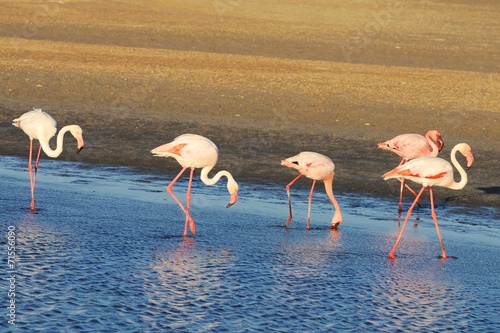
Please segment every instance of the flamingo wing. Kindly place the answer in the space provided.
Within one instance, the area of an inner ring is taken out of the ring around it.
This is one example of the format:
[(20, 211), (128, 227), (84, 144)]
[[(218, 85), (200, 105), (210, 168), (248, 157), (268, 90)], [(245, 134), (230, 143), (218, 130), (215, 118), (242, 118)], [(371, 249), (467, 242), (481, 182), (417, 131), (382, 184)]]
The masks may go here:
[(449, 177), (453, 175), (453, 170), (450, 164), (443, 159), (435, 157), (422, 157), (410, 161), (397, 167), (383, 175), (383, 179), (385, 180), (393, 178), (404, 178), (416, 182), (425, 186), (430, 186), (446, 181)]
[(29, 137), (33, 139), (46, 138), (47, 140), (51, 138), (56, 134), (57, 130), (57, 123), (52, 116), (45, 112), (40, 109), (35, 109), (25, 113), (18, 118), (14, 119), (12, 124), (17, 127), (22, 129)]

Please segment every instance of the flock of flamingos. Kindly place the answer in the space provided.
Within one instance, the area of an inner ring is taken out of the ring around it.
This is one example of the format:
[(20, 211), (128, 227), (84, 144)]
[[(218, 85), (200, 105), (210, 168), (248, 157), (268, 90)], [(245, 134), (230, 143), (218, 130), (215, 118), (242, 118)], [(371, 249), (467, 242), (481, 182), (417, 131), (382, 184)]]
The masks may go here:
[[(401, 183), (398, 211), (402, 212), (402, 194), (405, 187), (415, 195), (415, 199), (409, 209), (396, 241), (388, 257), (394, 259), (396, 250), (415, 204), (420, 203), (420, 198), (425, 189), (429, 188), (432, 217), (436, 228), (442, 251), (441, 258), (447, 258), (434, 207), (433, 186), (441, 186), (456, 190), (462, 189), (467, 184), (467, 174), (456, 158), (457, 151), (467, 158), (467, 170), (475, 162), (470, 146), (465, 143), (456, 144), (451, 153), (451, 161), (462, 177), (459, 183), (454, 181), (452, 164), (437, 156), (444, 144), (440, 133), (431, 129), (425, 136), (414, 134), (403, 134), (378, 144), (379, 148), (390, 151), (402, 157), (400, 165), (383, 175), (384, 180), (395, 178), (399, 179)], [(227, 177), (227, 189), (230, 194), (229, 208), (238, 201), (238, 185), (229, 171), (219, 171), (211, 179), (208, 175), (218, 160), (218, 147), (210, 140), (202, 136), (194, 134), (182, 134), (173, 141), (150, 150), (155, 156), (175, 158), (182, 168), (178, 174), (168, 185), (166, 189), (185, 214), (184, 236), (188, 236), (188, 227), (193, 234), (197, 233), (195, 223), (190, 214), (191, 188), (195, 168), (201, 168), (201, 181), (207, 185), (214, 185), (222, 177)], [(55, 151), (50, 147), (49, 141), (57, 132), (56, 121), (48, 114), (40, 109), (34, 109), (13, 120), (13, 125), (23, 130), (30, 137), (30, 152), (28, 165), (31, 188), (31, 211), (35, 210), (34, 190), (41, 149), (50, 157), (55, 158), (61, 154), (63, 147), (63, 137), (68, 130), (77, 141), (77, 154), (84, 147), (83, 132), (79, 125), (69, 125), (62, 128), (57, 135), (57, 145)], [(313, 180), (309, 196), (307, 224), (305, 228), (310, 229), (310, 216), (312, 195), (316, 181), (323, 181), (328, 196), (335, 207), (335, 211), (330, 228), (336, 228), (342, 223), (342, 215), (338, 203), (333, 194), (332, 186), (334, 175), (334, 164), (329, 157), (315, 152), (302, 152), (281, 161), (281, 165), (298, 170), (299, 175), (286, 185), (289, 207), (289, 216), (285, 224), (287, 228), (292, 218), (292, 210), (290, 194), (290, 188), (300, 177), (305, 176)], [(171, 188), (187, 169), (190, 169), (189, 179), (185, 205), (184, 206), (174, 193)], [(34, 139), (38, 140), (40, 144), (33, 171), (32, 156)], [(405, 182), (405, 178), (423, 186), (417, 194)]]

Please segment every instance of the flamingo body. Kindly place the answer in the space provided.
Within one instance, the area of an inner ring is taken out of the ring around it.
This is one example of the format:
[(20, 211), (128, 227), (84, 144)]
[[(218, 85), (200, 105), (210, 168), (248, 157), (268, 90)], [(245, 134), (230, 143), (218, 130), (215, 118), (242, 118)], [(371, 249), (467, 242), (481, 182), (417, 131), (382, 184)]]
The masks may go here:
[(335, 207), (335, 211), (330, 228), (337, 228), (342, 222), (342, 215), (338, 203), (333, 194), (332, 186), (335, 166), (332, 160), (328, 157), (319, 153), (305, 151), (281, 161), (281, 165), (298, 170), (300, 174), (286, 186), (289, 204), (289, 216), (285, 225), (287, 228), (292, 218), (292, 210), (290, 192), (290, 186), (302, 176), (304, 176), (313, 180), (309, 196), (308, 215), (306, 229), (310, 229), (310, 213), (311, 209), (312, 195), (316, 181), (323, 181), (327, 194)]
[(26, 135), (33, 139), (39, 140), (40, 138), (43, 140), (48, 140), (56, 134), (57, 130), (57, 124), (53, 117), (48, 114), (40, 109), (35, 109), (25, 113), (18, 118), (13, 120), (13, 125), (23, 130)]
[[(388, 257), (394, 259), (395, 257), (394, 253), (399, 243), (405, 228), (407, 222), (415, 205), (426, 188), (429, 188), (432, 215), (442, 250), (441, 258), (447, 258), (443, 242), (439, 228), (436, 214), (434, 210), (433, 186), (439, 186), (457, 190), (462, 189), (467, 183), (468, 179), (465, 171), (458, 162), (456, 158), (456, 152), (460, 152), (467, 160), (467, 168), (471, 167), (474, 161), (472, 151), (469, 145), (465, 143), (460, 143), (455, 146), (451, 153), (451, 158), (452, 164), (442, 158), (434, 157), (423, 157), (412, 160), (399, 166), (383, 175), (384, 180), (395, 178), (404, 178), (423, 185), (415, 200), (408, 210), (406, 217), (395, 244)], [(453, 165), (457, 169), (461, 176), (461, 180), (457, 183), (454, 179), (453, 170)]]
[(217, 162), (219, 153), (216, 145), (209, 139), (197, 134), (184, 134), (177, 137), (171, 142), (160, 146), (150, 151), (156, 156), (165, 157), (174, 157), (182, 167), (191, 168), (202, 168), (209, 167), (213, 168)]
[[(34, 192), (36, 180), (36, 175), (39, 163), (40, 154), (42, 149), (49, 157), (56, 158), (62, 153), (63, 147), (63, 140), (65, 133), (69, 131), (77, 141), (77, 154), (84, 148), (83, 132), (80, 126), (76, 125), (69, 125), (62, 128), (57, 137), (57, 145), (54, 151), (49, 144), (50, 139), (57, 133), (57, 124), (53, 117), (39, 109), (35, 109), (25, 113), (18, 118), (14, 119), (12, 124), (21, 129), (30, 137), (30, 152), (28, 166), (30, 174), (30, 182), (32, 198), (30, 209), (35, 210)], [(34, 173), (32, 163), (33, 140), (38, 140), (40, 144), (36, 160)]]
[[(214, 185), (223, 176), (228, 178), (227, 189), (231, 196), (230, 201), (227, 207), (229, 207), (236, 203), (238, 199), (238, 185), (231, 174), (227, 171), (219, 171), (213, 178), (209, 178), (208, 174), (213, 168), (217, 162), (218, 158), (218, 148), (212, 141), (205, 137), (194, 134), (184, 134), (177, 137), (171, 142), (160, 146), (150, 151), (156, 156), (163, 157), (174, 157), (183, 168), (175, 178), (167, 185), (167, 190), (186, 215), (185, 227), (183, 236), (188, 236), (188, 226), (193, 234), (196, 234), (196, 228), (195, 223), (190, 214), (191, 188), (194, 170), (201, 167), (201, 173), (200, 178), (205, 185)], [(186, 205), (184, 206), (171, 190), (173, 186), (179, 178), (189, 167), (190, 175), (186, 197)]]
[(426, 133), (425, 137), (419, 134), (402, 134), (384, 142), (380, 142), (378, 145), (379, 148), (390, 151), (401, 157), (406, 161), (421, 157), (431, 156), (436, 157), (444, 145), (441, 134), (435, 130), (430, 130)]

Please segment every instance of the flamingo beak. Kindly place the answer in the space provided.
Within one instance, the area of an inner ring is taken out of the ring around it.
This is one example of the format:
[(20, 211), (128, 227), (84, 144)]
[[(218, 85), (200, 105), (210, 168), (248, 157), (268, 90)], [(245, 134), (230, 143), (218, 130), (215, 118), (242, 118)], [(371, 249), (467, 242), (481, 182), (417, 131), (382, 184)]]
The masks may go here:
[(231, 194), (231, 198), (230, 201), (226, 207), (227, 208), (231, 207), (233, 205), (237, 202), (238, 198), (238, 191), (235, 191), (235, 192)]
[(438, 144), (438, 150), (439, 152), (443, 149), (444, 145), (444, 143), (442, 139), (440, 138), (439, 137)]
[(77, 141), (77, 153), (78, 153), (83, 149), (84, 145), (84, 143), (83, 138), (78, 138)]
[(468, 156), (467, 154), (467, 170), (470, 169), (470, 168), (474, 162), (474, 158), (472, 152), (469, 152)]

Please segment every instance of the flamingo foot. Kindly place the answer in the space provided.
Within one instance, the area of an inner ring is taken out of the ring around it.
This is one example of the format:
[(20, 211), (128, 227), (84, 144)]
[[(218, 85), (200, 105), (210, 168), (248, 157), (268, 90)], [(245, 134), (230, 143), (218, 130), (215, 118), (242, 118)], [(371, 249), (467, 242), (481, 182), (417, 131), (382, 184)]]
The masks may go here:
[(292, 217), (289, 217), (286, 222), (285, 225), (285, 226), (287, 229), (292, 219)]
[(30, 211), (35, 211), (36, 210), (34, 201), (32, 201), (30, 207)]
[(333, 230), (334, 229), (338, 229), (338, 227), (341, 223), (341, 221), (337, 222), (335, 222), (331, 224), (328, 228)]
[(388, 256), (389, 259), (394, 260), (395, 259), (395, 255), (393, 251), (391, 251)]

